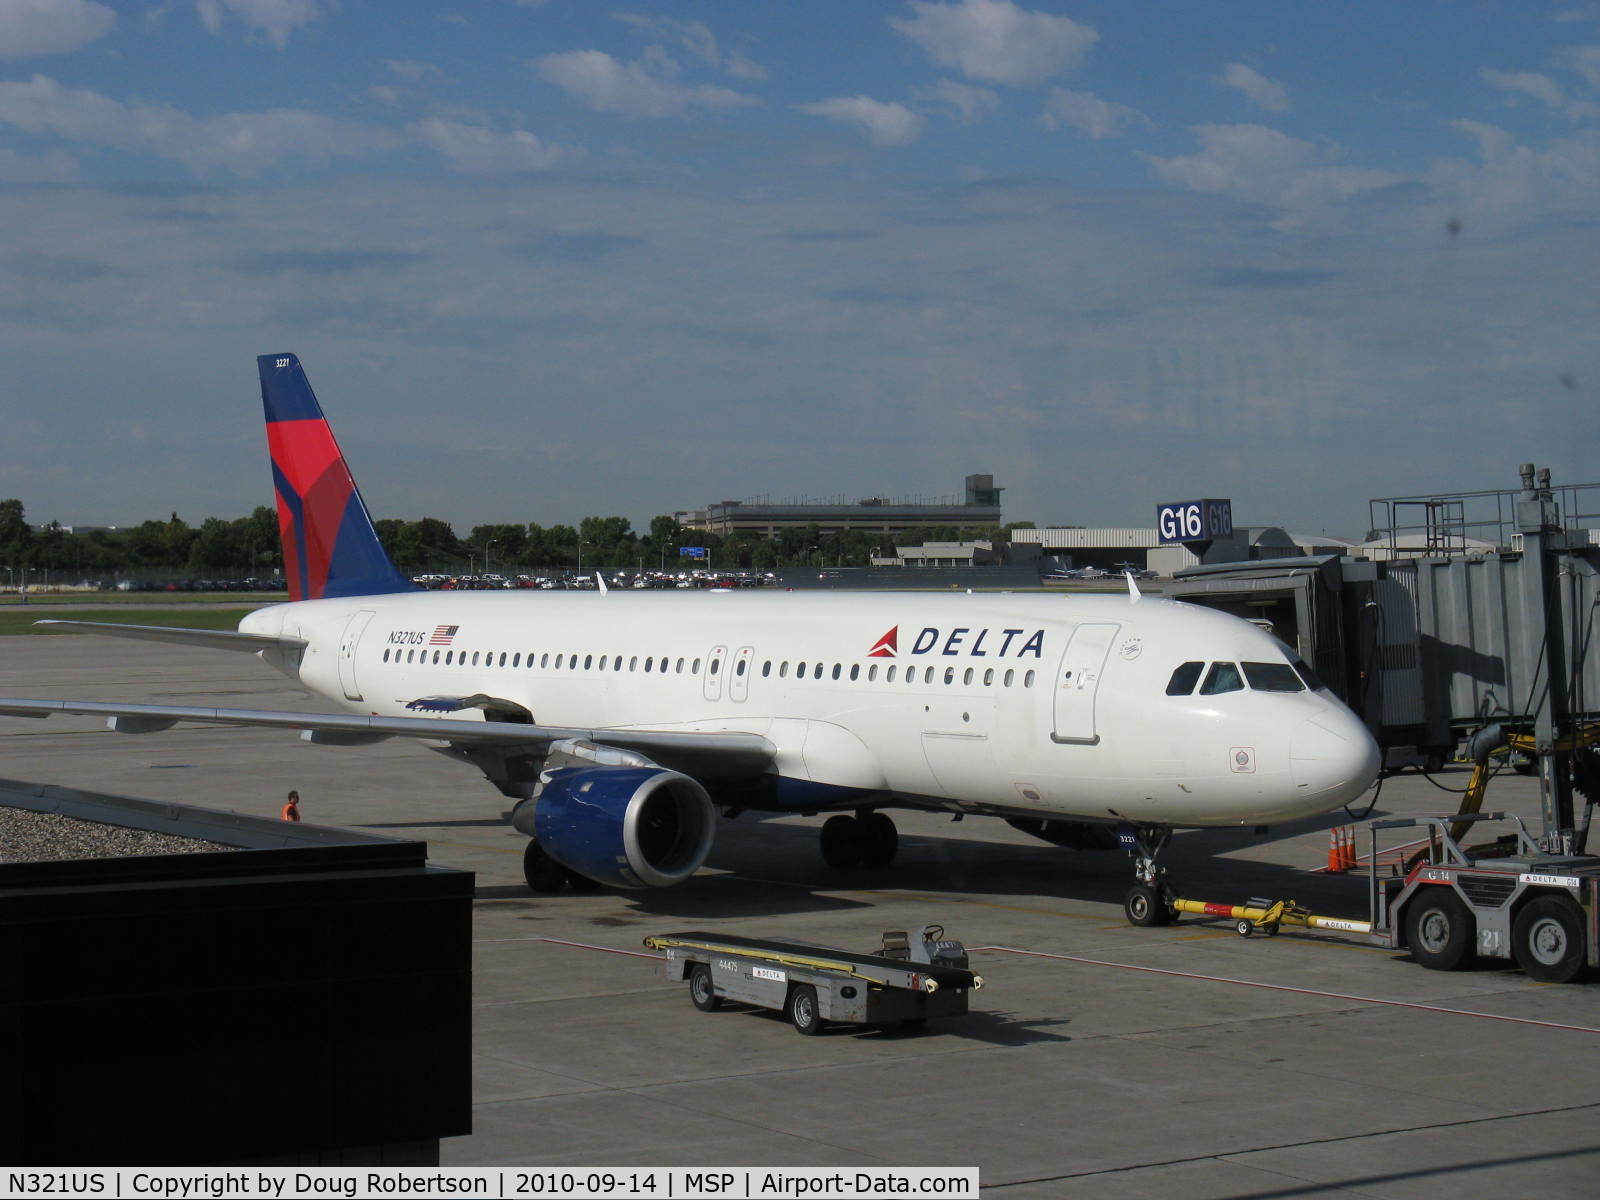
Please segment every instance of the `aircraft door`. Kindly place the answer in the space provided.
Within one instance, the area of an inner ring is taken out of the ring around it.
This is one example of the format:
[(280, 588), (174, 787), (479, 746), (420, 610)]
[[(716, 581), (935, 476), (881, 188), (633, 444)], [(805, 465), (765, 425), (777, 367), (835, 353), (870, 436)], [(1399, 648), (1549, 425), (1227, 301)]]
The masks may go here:
[(1114, 623), (1091, 622), (1080, 625), (1073, 632), (1056, 672), (1054, 686), (1052, 740), (1057, 743), (1095, 745), (1099, 742), (1095, 714), (1096, 694), (1111, 644), (1121, 625)]
[(373, 610), (360, 610), (349, 618), (340, 639), (338, 657), (339, 676), (345, 698), (354, 701), (363, 700), (358, 684), (355, 671), (355, 657), (360, 638), (375, 614)]
[(704, 669), (703, 684), (703, 694), (706, 701), (720, 700), (723, 688), (723, 673), (729, 668), (727, 647), (723, 644), (710, 649)]
[(745, 702), (748, 693), (750, 674), (753, 669), (753, 647), (740, 647), (731, 662), (731, 668), (727, 683), (729, 698), (737, 702)]

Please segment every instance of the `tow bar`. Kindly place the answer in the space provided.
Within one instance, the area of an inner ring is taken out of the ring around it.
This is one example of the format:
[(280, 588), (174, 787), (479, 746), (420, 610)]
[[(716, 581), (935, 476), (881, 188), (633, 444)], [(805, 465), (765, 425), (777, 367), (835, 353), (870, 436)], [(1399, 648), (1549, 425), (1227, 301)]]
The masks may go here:
[(1330, 930), (1362, 934), (1372, 934), (1373, 922), (1316, 915), (1293, 901), (1252, 898), (1244, 905), (1230, 905), (1193, 900), (1175, 899), (1170, 902), (1174, 912), (1234, 919), (1236, 932), (1244, 938), (1258, 931), (1274, 937), (1283, 926)]

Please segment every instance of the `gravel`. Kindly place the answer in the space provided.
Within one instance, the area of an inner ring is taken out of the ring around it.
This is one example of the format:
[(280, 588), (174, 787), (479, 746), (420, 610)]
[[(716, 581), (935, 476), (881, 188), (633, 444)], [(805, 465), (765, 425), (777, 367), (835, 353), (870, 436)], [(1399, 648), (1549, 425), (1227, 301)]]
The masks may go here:
[(238, 848), (199, 839), (127, 828), (53, 814), (41, 813), (0, 804), (0, 864), (13, 863), (163, 855), (177, 853), (197, 853)]

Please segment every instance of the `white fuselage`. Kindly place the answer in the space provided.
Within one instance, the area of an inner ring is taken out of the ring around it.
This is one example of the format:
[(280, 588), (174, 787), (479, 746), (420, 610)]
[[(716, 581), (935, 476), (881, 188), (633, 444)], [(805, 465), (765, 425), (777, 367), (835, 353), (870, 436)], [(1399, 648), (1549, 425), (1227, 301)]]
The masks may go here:
[(241, 631), (307, 638), (304, 654), (266, 656), (315, 691), (355, 713), (415, 717), (407, 705), (420, 697), (485, 695), (526, 707), (538, 725), (761, 733), (776, 746), (781, 806), (798, 810), (849, 807), (871, 792), (876, 801), (1008, 815), (1182, 826), (1261, 824), (1325, 812), (1360, 795), (1377, 775), (1378, 748), (1359, 720), (1327, 690), (1166, 694), (1174, 669), (1185, 663), (1288, 663), (1284, 645), (1245, 621), (1191, 605), (1118, 596), (802, 592), (420, 593), (281, 604), (247, 616)]

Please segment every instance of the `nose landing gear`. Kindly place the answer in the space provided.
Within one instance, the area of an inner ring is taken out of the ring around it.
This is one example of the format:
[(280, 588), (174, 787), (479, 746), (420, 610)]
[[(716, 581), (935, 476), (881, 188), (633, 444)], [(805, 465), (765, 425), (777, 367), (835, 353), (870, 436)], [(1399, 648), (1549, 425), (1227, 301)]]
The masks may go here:
[(1125, 896), (1124, 907), (1127, 920), (1135, 926), (1150, 927), (1170, 924), (1175, 918), (1170, 891), (1164, 878), (1166, 870), (1158, 865), (1157, 857), (1170, 839), (1172, 829), (1164, 827), (1143, 826), (1135, 828), (1133, 836), (1136, 848), (1135, 870), (1137, 881)]

